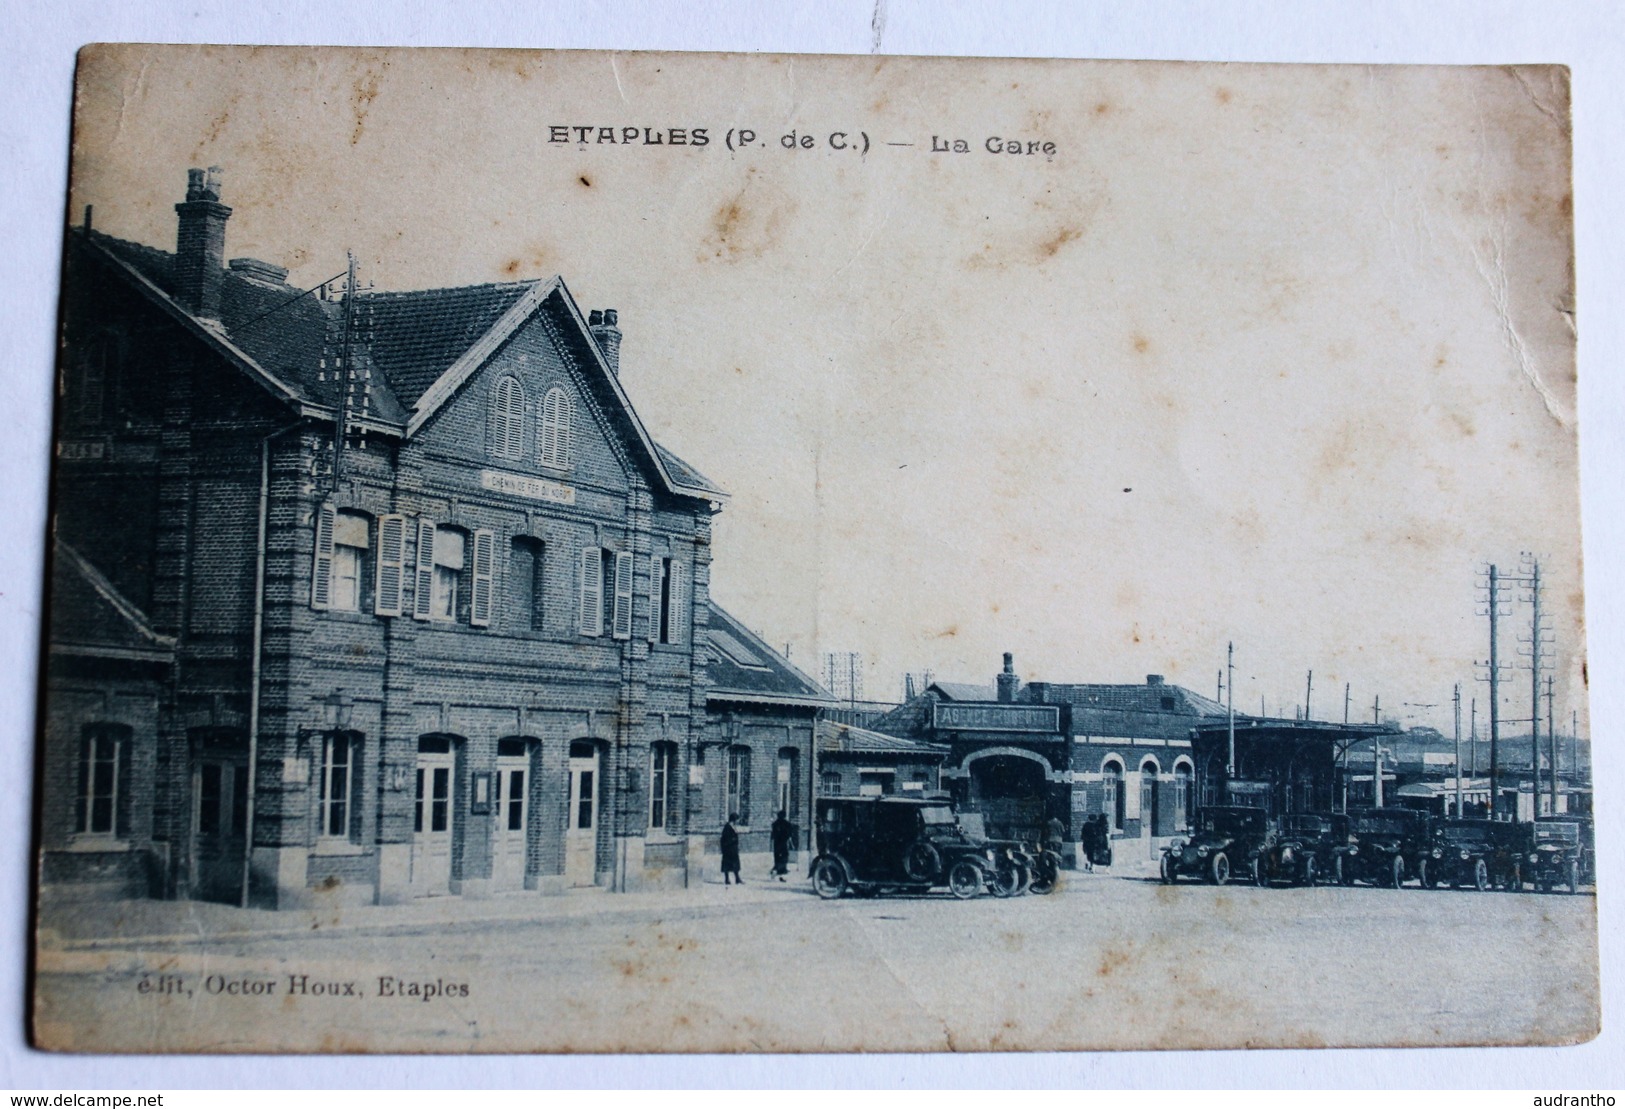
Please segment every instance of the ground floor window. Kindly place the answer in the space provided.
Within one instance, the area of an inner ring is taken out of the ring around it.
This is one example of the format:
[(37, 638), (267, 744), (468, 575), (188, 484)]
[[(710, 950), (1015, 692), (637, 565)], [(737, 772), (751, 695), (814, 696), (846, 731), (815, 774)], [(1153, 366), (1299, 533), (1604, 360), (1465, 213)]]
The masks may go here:
[(751, 821), (750, 807), (750, 774), (751, 752), (747, 747), (732, 747), (728, 753), (725, 804), (727, 815), (737, 815), (740, 824), (749, 825)]
[(651, 746), (649, 785), (649, 828), (662, 830), (667, 829), (673, 817), (673, 777), (676, 766), (676, 745), (668, 742), (657, 742)]
[(1126, 816), (1126, 796), (1124, 788), (1124, 772), (1120, 764), (1113, 762), (1107, 764), (1103, 771), (1103, 810), (1112, 831), (1122, 831)]
[(355, 771), (359, 765), (359, 737), (349, 733), (337, 732), (323, 736), (318, 814), (320, 835), (325, 838), (352, 839), (352, 821), (354, 810)]
[(86, 729), (81, 742), (75, 828), (77, 834), (114, 837), (117, 833), (121, 781), (128, 748), (129, 728), (115, 725), (93, 725)]

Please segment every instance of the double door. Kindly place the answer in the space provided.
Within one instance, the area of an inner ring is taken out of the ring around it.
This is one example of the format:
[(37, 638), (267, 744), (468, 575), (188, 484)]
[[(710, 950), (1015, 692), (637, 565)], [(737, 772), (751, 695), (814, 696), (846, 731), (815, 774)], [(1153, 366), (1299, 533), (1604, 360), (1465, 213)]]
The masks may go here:
[(567, 885), (574, 887), (591, 886), (596, 882), (600, 782), (598, 749), (595, 744), (587, 741), (575, 741), (570, 748), (566, 827), (565, 876)]

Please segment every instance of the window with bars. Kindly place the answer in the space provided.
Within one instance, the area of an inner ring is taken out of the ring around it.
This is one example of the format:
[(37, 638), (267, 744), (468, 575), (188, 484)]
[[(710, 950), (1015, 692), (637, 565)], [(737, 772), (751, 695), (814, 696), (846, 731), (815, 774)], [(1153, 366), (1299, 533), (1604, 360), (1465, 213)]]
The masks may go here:
[(573, 404), (563, 388), (556, 386), (547, 390), (543, 399), (540, 426), (539, 454), (541, 463), (545, 466), (559, 469), (568, 468), (572, 462), (574, 413)]
[(493, 391), (491, 420), (490, 451), (494, 457), (506, 460), (517, 460), (522, 457), (525, 402), (525, 392), (520, 382), (515, 377), (505, 376), (498, 380)]

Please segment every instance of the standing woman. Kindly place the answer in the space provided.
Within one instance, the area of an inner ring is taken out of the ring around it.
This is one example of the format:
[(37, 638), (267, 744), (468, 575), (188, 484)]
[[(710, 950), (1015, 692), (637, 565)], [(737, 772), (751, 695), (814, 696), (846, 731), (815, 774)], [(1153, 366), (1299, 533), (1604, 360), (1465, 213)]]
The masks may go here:
[(739, 819), (737, 814), (730, 814), (721, 832), (720, 842), (721, 854), (721, 867), (724, 877), (724, 884), (729, 885), (730, 881), (741, 884), (739, 846), (739, 835), (734, 823)]

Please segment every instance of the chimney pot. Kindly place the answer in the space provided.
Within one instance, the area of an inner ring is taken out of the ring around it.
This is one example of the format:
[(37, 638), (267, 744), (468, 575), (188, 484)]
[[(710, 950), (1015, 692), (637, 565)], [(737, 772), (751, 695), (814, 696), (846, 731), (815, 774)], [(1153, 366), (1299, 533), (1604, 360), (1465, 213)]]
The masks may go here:
[(612, 309), (592, 310), (589, 314), (589, 328), (599, 346), (612, 373), (618, 376), (619, 366), (619, 355), (622, 333), (618, 327), (618, 310)]
[(1149, 686), (1159, 686), (1164, 684), (1164, 676), (1159, 674), (1148, 674), (1146, 677), (1146, 684)]
[(1005, 652), (1003, 656), (1003, 669), (996, 679), (997, 701), (1007, 703), (1014, 701), (1019, 681), (1013, 669), (1013, 653)]
[(173, 275), (173, 295), (185, 309), (199, 317), (218, 319), (220, 314), (220, 297), (224, 268), (225, 225), (233, 210), (219, 203), (221, 168), (217, 166), (206, 169), (188, 169), (188, 184), (185, 201), (176, 205), (177, 219), (177, 239)]

